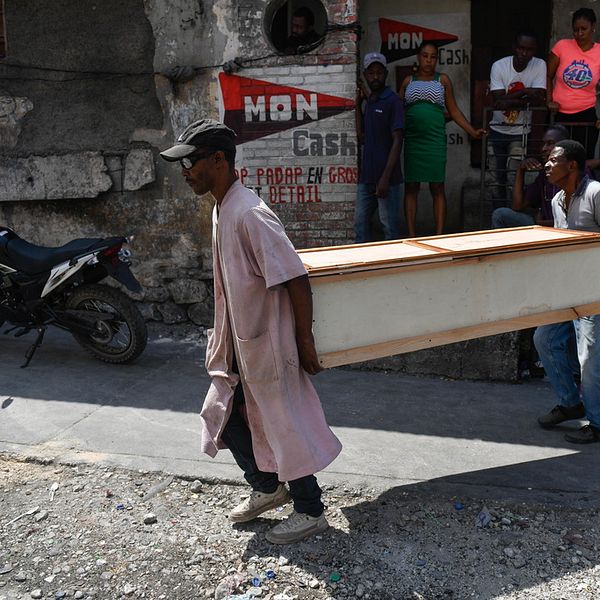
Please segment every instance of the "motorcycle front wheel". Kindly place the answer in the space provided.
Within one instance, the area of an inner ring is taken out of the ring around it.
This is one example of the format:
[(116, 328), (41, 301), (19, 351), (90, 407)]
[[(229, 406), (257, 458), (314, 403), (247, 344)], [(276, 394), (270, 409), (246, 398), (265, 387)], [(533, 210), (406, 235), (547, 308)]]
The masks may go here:
[(94, 324), (94, 332), (88, 335), (83, 335), (71, 332), (79, 344), (95, 357), (105, 362), (116, 364), (127, 363), (136, 359), (143, 351), (147, 342), (147, 328), (143, 318), (133, 301), (117, 289), (106, 287), (102, 285), (86, 285), (76, 289), (67, 302), (67, 308), (86, 311), (113, 315), (110, 319), (99, 317)]

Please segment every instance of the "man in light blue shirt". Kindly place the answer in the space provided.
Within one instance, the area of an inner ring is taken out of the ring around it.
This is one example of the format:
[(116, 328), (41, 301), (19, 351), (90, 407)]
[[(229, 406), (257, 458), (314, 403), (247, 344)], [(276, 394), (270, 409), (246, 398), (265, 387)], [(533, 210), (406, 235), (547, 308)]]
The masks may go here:
[[(559, 399), (559, 404), (548, 413), (538, 418), (538, 423), (545, 428), (550, 428), (572, 419), (587, 419), (589, 424), (565, 434), (566, 441), (578, 444), (600, 442), (600, 315), (592, 315), (565, 322), (538, 327), (534, 336), (535, 345), (549, 380)], [(556, 144), (545, 165), (546, 174), (549, 182), (559, 187), (560, 191), (551, 199), (555, 227), (595, 232), (600, 232), (600, 183), (584, 175), (586, 156), (584, 146), (573, 140), (564, 140)], [(575, 376), (579, 370), (581, 375), (581, 390), (577, 384)], [(576, 349), (572, 342), (574, 333), (576, 341)]]

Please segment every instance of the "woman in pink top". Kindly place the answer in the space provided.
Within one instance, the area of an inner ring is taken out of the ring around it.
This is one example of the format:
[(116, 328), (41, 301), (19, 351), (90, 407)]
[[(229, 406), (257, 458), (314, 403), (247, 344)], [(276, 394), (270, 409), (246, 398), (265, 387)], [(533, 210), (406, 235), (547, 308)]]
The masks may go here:
[(556, 113), (556, 121), (564, 124), (581, 123), (589, 123), (588, 127), (583, 125), (571, 127), (571, 137), (584, 145), (588, 159), (593, 158), (599, 130), (595, 126), (597, 120), (595, 108), (596, 96), (596, 85), (600, 78), (600, 44), (593, 42), (596, 26), (596, 16), (593, 10), (588, 8), (581, 8), (574, 12), (572, 19), (573, 39), (563, 39), (558, 41), (550, 52), (548, 62), (548, 81), (547, 92), (548, 108)]

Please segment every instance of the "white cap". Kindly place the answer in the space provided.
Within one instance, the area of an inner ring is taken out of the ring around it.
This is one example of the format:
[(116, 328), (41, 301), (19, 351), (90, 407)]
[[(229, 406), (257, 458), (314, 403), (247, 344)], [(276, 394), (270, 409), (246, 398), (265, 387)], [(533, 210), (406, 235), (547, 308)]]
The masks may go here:
[(366, 70), (370, 65), (376, 62), (382, 64), (385, 68), (387, 65), (387, 61), (384, 55), (380, 53), (376, 52), (373, 52), (366, 54), (363, 60), (364, 69)]

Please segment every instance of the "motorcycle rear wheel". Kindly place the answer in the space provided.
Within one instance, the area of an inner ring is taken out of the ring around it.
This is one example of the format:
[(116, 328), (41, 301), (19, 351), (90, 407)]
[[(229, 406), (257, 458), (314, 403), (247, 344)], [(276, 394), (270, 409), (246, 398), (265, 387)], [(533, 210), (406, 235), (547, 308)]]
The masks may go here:
[(77, 288), (67, 302), (67, 308), (72, 309), (103, 313), (113, 313), (114, 319), (109, 320), (99, 319), (96, 323), (96, 332), (90, 335), (83, 335), (71, 332), (73, 336), (80, 345), (95, 357), (107, 363), (118, 364), (132, 362), (144, 351), (147, 341), (147, 329), (144, 319), (135, 305), (128, 297), (119, 290), (101, 285), (93, 284)]

